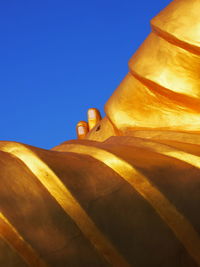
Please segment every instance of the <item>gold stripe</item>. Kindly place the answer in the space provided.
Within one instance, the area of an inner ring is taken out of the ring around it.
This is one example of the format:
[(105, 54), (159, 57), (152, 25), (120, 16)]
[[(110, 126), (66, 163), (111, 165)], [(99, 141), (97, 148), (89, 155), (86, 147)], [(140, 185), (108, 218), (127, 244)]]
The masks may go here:
[(28, 265), (35, 267), (43, 267), (47, 266), (42, 259), (39, 258), (39, 257), (33, 249), (20, 235), (16, 230), (5, 217), (0, 211), (0, 237), (2, 237), (8, 244), (11, 247), (15, 250)]
[[(137, 140), (133, 143), (132, 144), (138, 147), (141, 147), (149, 149), (149, 148), (154, 152), (171, 157), (182, 161), (188, 163), (193, 166), (200, 169), (200, 157), (184, 151), (176, 148), (177, 147), (173, 147), (174, 144), (170, 145), (163, 144), (161, 143), (157, 143), (155, 139), (155, 141), (144, 140), (146, 141), (139, 139), (141, 138), (137, 138)], [(169, 141), (170, 141), (170, 139), (166, 140)]]
[(170, 150), (172, 151), (167, 151), (163, 152), (162, 150), (161, 154), (169, 156), (185, 162), (190, 164), (191, 165), (200, 169), (200, 157), (186, 152), (174, 149)]
[(24, 145), (16, 143), (8, 143), (5, 145), (1, 146), (0, 150), (10, 153), (14, 155), (24, 162), (26, 165), (38, 179), (49, 192), (55, 199), (67, 214), (71, 217), (88, 240), (92, 243), (99, 253), (101, 255), (113, 266), (129, 266), (125, 259), (119, 254), (115, 248), (109, 241), (100, 231), (84, 210), (76, 200), (70, 192), (56, 175), (40, 158)]
[(111, 168), (123, 178), (141, 195), (146, 199), (157, 212), (160, 216), (171, 229), (179, 240), (183, 245), (194, 260), (200, 265), (200, 239), (198, 234), (190, 223), (176, 208), (156, 187), (154, 187), (146, 177), (140, 173), (131, 165), (122, 159), (111, 153), (105, 150), (95, 147), (81, 145), (69, 144), (67, 146), (68, 152), (73, 152), (77, 153), (91, 156), (96, 159), (102, 162)]

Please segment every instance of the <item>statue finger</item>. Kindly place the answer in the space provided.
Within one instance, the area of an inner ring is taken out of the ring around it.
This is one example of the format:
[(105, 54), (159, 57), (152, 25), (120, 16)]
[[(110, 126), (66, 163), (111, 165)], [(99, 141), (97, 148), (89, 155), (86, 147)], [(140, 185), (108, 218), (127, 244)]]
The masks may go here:
[(79, 121), (76, 126), (77, 138), (80, 139), (84, 139), (86, 136), (89, 130), (88, 123), (84, 121)]
[(88, 120), (89, 130), (90, 130), (95, 127), (97, 123), (101, 120), (101, 115), (98, 109), (94, 108), (90, 108), (89, 110), (88, 108)]

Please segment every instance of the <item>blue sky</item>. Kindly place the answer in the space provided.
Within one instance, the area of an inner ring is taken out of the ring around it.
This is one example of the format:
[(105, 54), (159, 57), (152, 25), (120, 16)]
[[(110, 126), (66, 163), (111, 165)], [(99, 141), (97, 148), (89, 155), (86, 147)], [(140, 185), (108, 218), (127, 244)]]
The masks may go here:
[(12, 140), (48, 149), (64, 141), (76, 138), (75, 125), (80, 120), (86, 120), (86, 113), (88, 108), (93, 107), (99, 108), (103, 115), (103, 107), (107, 100), (126, 74), (128, 70), (127, 64), (129, 59), (150, 32), (149, 20), (153, 17), (171, 1), (167, 0), (136, 1), (132, 0), (43, 0), (0, 0), (0, 82), (1, 102), (0, 109), (1, 119), (0, 140)]

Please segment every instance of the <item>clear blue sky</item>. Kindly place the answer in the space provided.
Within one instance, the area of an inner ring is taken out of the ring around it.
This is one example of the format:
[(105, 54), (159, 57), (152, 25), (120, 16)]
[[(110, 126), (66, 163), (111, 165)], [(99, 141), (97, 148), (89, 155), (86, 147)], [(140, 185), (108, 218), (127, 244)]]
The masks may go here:
[(0, 91), (1, 95), (0, 116), (1, 120), (0, 135), (0, 140), (13, 140), (48, 149), (66, 140), (76, 139), (75, 128), (76, 122), (86, 119), (87, 108), (96, 107), (103, 113), (104, 104), (126, 74), (128, 70), (127, 63), (131, 56), (150, 32), (149, 20), (153, 17), (171, 1), (167, 0), (119, 0), (7, 0), (0, 0)]

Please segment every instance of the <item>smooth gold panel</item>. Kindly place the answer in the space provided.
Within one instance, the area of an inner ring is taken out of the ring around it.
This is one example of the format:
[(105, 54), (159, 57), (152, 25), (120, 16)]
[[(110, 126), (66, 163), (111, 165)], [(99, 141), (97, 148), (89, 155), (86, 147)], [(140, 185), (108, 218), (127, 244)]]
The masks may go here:
[(107, 115), (118, 130), (120, 135), (133, 135), (136, 130), (151, 129), (169, 130), (178, 131), (200, 131), (200, 116), (199, 112), (192, 111), (189, 107), (183, 105), (173, 99), (161, 94), (155, 90), (150, 89), (135, 77), (129, 73), (105, 105), (105, 110)]
[(85, 236), (92, 244), (96, 248), (100, 255), (104, 257), (112, 266), (129, 266), (129, 265), (122, 256), (118, 253), (114, 247), (104, 235), (100, 231), (86, 213), (70, 192), (56, 175), (40, 158), (24, 145), (17, 143), (8, 143), (0, 147), (2, 151), (10, 153), (18, 158), (23, 161), (26, 165), (44, 186), (59, 204), (63, 209), (73, 220)]
[(145, 143), (142, 139), (137, 139), (134, 143), (135, 146), (144, 147), (152, 150), (153, 151), (163, 155), (169, 156), (171, 157), (185, 162), (188, 163), (193, 166), (200, 169), (200, 157), (187, 152), (168, 145), (162, 144), (159, 143), (146, 140), (145, 139)]
[(28, 266), (26, 262), (24, 260), (18, 253), (18, 252), (11, 247), (4, 239), (0, 237), (0, 266), (13, 267), (14, 264), (14, 267), (26, 267)]
[(200, 0), (174, 0), (168, 7), (152, 20), (152, 32), (133, 56), (129, 63), (130, 72), (124, 79), (120, 85), (105, 105), (105, 111), (107, 116), (111, 122), (117, 129), (117, 135), (133, 135), (134, 131), (147, 129), (158, 130), (185, 131), (200, 131), (200, 125), (199, 121), (200, 113), (200, 15)]
[(82, 145), (69, 144), (67, 151), (91, 156), (96, 159), (102, 162), (111, 168), (122, 177), (141, 195), (147, 200), (171, 229), (179, 240), (183, 245), (194, 260), (200, 265), (200, 239), (198, 234), (190, 223), (176, 208), (157, 188), (153, 186), (148, 179), (127, 162), (113, 154), (105, 150), (95, 147), (90, 147)]
[(0, 237), (1, 237), (7, 242), (9, 246), (13, 248), (29, 266), (38, 267), (45, 267), (47, 266), (45, 262), (40, 258), (34, 250), (23, 238), (5, 217), (1, 212), (0, 214)]
[(175, 141), (187, 144), (200, 145), (200, 134), (196, 133), (186, 132), (166, 131), (155, 131), (148, 130), (144, 131), (135, 131), (133, 137), (137, 137), (142, 138), (153, 140), (157, 140), (157, 141), (162, 143), (164, 141), (162, 140), (169, 141)]
[[(129, 62), (129, 65), (131, 72), (135, 73), (146, 79), (151, 81), (160, 86), (161, 88), (152, 85), (152, 89), (156, 88), (157, 92), (162, 91), (162, 86), (170, 91), (166, 93), (170, 97), (171, 91), (195, 98), (200, 98), (200, 57), (165, 40), (166, 39), (160, 38), (156, 33), (151, 33), (138, 50), (133, 56)], [(183, 101), (187, 106), (187, 99), (183, 98), (183, 100), (180, 95), (179, 101)]]
[(180, 40), (182, 45), (188, 48), (188, 47), (196, 53), (200, 54), (200, 15), (199, 17), (200, 11), (200, 0), (174, 0), (152, 20), (152, 25), (160, 29), (165, 33), (167, 33), (178, 40)]

